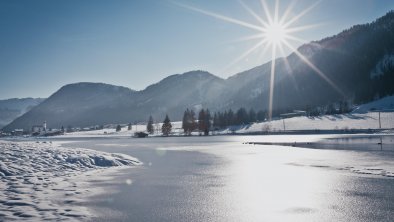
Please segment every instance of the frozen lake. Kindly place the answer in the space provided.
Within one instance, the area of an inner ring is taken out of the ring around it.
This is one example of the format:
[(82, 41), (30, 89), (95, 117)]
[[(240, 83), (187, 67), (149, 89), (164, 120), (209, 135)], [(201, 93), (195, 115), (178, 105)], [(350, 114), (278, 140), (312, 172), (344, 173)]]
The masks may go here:
[[(91, 181), (93, 186), (98, 186), (106, 190), (106, 194), (94, 196), (85, 202), (85, 206), (92, 209), (97, 217), (91, 221), (393, 221), (394, 209), (394, 159), (393, 144), (394, 136), (383, 136), (383, 151), (380, 150), (379, 137), (367, 138), (366, 137), (333, 139), (324, 140), (330, 149), (310, 149), (287, 146), (242, 144), (246, 142), (315, 142), (322, 136), (293, 136), (235, 136), (156, 138), (136, 139), (132, 138), (94, 139), (80, 139), (62, 145), (68, 147), (81, 147), (102, 151), (124, 153), (135, 157), (144, 162), (143, 166), (119, 171), (111, 181)], [(339, 146), (331, 146), (335, 142)]]

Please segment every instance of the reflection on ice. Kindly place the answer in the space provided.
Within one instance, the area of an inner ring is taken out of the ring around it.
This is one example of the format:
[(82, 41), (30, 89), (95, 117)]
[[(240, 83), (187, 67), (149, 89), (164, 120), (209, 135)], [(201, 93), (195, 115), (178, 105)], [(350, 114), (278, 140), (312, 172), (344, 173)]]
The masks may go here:
[[(392, 221), (394, 193), (394, 181), (391, 176), (394, 171), (394, 152), (353, 149), (310, 149), (273, 145), (261, 146), (242, 143), (253, 141), (260, 142), (278, 142), (317, 143), (323, 139), (330, 140), (339, 135), (278, 135), (276, 136), (228, 136), (206, 137), (148, 138), (143, 140), (123, 139), (101, 142), (107, 144), (121, 144), (121, 146), (98, 146), (100, 141), (88, 141), (82, 145), (104, 151), (109, 150), (136, 156), (147, 164), (143, 168), (127, 173), (119, 179), (123, 183), (113, 188), (121, 191), (118, 195), (108, 195), (104, 197), (115, 201), (109, 203), (101, 203), (106, 207), (113, 209), (115, 213), (123, 212), (119, 220), (142, 221), (294, 221)], [(134, 178), (131, 187), (123, 182), (130, 178)], [(102, 222), (111, 217), (104, 214)], [(166, 155), (158, 155), (164, 151)]]
[(127, 185), (131, 185), (132, 184), (132, 180), (130, 179), (126, 179), (126, 181), (125, 181)]
[[(332, 192), (330, 187), (327, 186), (328, 182), (333, 183), (337, 178), (329, 173), (322, 173), (312, 168), (296, 167), (286, 164), (287, 163), (303, 157), (302, 153), (293, 152), (287, 148), (282, 149), (278, 149), (271, 147), (262, 152), (258, 152), (252, 155), (242, 154), (230, 157), (235, 159), (228, 170), (231, 174), (228, 178), (229, 187), (227, 187), (231, 192), (230, 199), (226, 199), (225, 202), (237, 203), (239, 217), (244, 221), (280, 221), (294, 221), (300, 213), (305, 220), (305, 214), (310, 214), (307, 218), (314, 220), (319, 218), (313, 218), (315, 213), (325, 206), (326, 199), (318, 194), (323, 193), (328, 193)], [(245, 149), (256, 149), (254, 147)]]

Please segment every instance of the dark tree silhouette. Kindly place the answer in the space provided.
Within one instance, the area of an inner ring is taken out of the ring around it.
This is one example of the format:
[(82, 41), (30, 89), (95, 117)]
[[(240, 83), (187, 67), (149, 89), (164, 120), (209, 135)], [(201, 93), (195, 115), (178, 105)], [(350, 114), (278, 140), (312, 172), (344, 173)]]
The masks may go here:
[(195, 118), (195, 114), (193, 110), (191, 110), (187, 109), (184, 113), (184, 115), (182, 121), (182, 127), (184, 131), (185, 135), (191, 135), (191, 132), (196, 129), (197, 124), (196, 123)]
[(249, 123), (254, 122), (258, 121), (257, 120), (257, 115), (255, 111), (253, 110), (255, 109), (250, 109), (249, 112)]
[(245, 108), (242, 108), (238, 109), (238, 110), (236, 114), (236, 120), (235, 124), (239, 125), (241, 124), (245, 124), (249, 123), (248, 118), (248, 114)]
[(164, 136), (168, 136), (171, 133), (172, 129), (172, 125), (168, 116), (167, 114), (163, 122), (162, 129), (162, 133)]
[(147, 124), (147, 131), (149, 134), (153, 134), (154, 133), (153, 120), (152, 116), (150, 116)]
[(205, 124), (204, 133), (205, 136), (209, 135), (209, 131), (211, 127), (211, 115), (209, 110), (207, 109), (205, 112), (205, 116), (204, 120)]
[(205, 110), (203, 109), (201, 109), (198, 116), (198, 129), (200, 133), (204, 131), (206, 127), (205, 116)]

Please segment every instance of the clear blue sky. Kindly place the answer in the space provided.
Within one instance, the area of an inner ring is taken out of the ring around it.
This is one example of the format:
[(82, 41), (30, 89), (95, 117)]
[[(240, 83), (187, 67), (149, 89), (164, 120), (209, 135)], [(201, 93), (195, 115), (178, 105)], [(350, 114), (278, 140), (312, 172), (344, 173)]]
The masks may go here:
[[(242, 37), (256, 33), (255, 31), (202, 14), (179, 6), (175, 2), (214, 12), (251, 23), (258, 24), (256, 20), (243, 8), (237, 0), (123, 0), (0, 0), (0, 99), (19, 97), (47, 97), (64, 85), (80, 81), (101, 82), (124, 86), (139, 90), (169, 75), (199, 69), (205, 70), (224, 78), (269, 61), (270, 53), (260, 58), (257, 51), (231, 67), (227, 66), (256, 42), (230, 42)], [(308, 41), (317, 40), (335, 34), (353, 25), (372, 21), (394, 8), (394, 0), (322, 0), (315, 8), (299, 20), (296, 25), (323, 24), (318, 27), (300, 32), (294, 35)], [(314, 0), (299, 0), (292, 11), (295, 15), (316, 1)], [(259, 0), (245, 0), (243, 1), (264, 18), (264, 14), (259, 5)], [(290, 1), (280, 1), (280, 11), (284, 12)], [(267, 0), (269, 4), (273, 7), (273, 1)]]

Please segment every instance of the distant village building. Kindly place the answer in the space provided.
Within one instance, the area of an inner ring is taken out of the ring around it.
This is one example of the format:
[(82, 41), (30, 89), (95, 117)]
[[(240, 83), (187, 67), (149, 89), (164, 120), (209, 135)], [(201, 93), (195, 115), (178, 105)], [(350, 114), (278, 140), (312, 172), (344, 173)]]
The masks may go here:
[(45, 130), (45, 128), (41, 125), (35, 125), (33, 126), (32, 127), (31, 132), (34, 133), (38, 133), (46, 131)]
[(16, 129), (10, 133), (12, 134), (10, 135), (15, 136), (23, 136), (24, 130), (22, 129)]
[(45, 134), (47, 130), (46, 127), (47, 129), (47, 125), (45, 120), (44, 123), (41, 125), (36, 125), (32, 126), (32, 127), (31, 131), (32, 135), (38, 135)]

